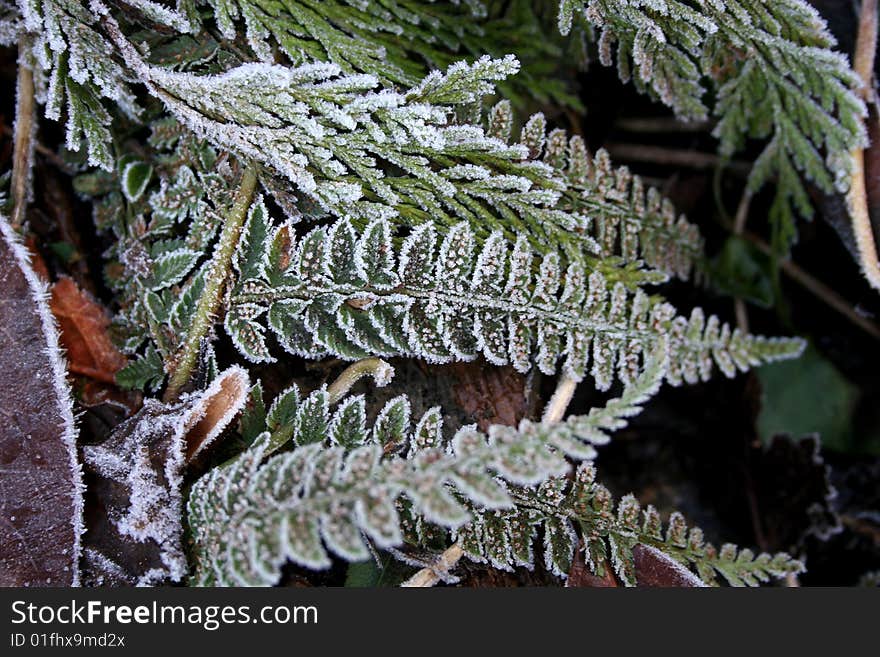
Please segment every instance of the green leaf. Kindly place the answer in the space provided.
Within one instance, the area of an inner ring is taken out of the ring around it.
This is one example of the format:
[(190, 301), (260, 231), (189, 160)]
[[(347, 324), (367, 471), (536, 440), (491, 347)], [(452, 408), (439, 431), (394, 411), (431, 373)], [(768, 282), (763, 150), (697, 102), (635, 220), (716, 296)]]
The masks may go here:
[(187, 247), (164, 253), (158, 257), (154, 263), (152, 289), (157, 290), (179, 283), (194, 266), (202, 254)]
[(300, 403), (300, 395), (298, 387), (295, 384), (278, 395), (273, 402), (266, 417), (266, 426), (272, 431), (276, 431), (281, 428), (293, 423)]
[(815, 347), (809, 346), (801, 358), (792, 361), (764, 366), (757, 370), (763, 388), (762, 409), (758, 419), (758, 427), (761, 438), (768, 445), (775, 434), (786, 433), (796, 436), (812, 433), (819, 433), (823, 447), (843, 451), (851, 451), (854, 438), (852, 428), (853, 414), (860, 395), (858, 388), (847, 380)]
[(136, 202), (141, 198), (149, 183), (152, 177), (153, 171), (152, 166), (143, 162), (134, 161), (127, 164), (124, 168), (122, 174), (122, 190), (129, 202)]
[(760, 251), (753, 245), (740, 237), (730, 236), (721, 251), (712, 264), (711, 281), (721, 292), (744, 299), (760, 307), (769, 308), (774, 302), (772, 275), (772, 264), (770, 258)]
[(158, 389), (164, 379), (165, 373), (162, 359), (156, 350), (150, 344), (142, 357), (134, 361), (116, 373), (116, 381), (119, 386), (130, 389), (142, 389), (149, 388), (154, 391)]
[(239, 420), (239, 431), (243, 439), (248, 443), (252, 443), (255, 438), (262, 432), (266, 422), (266, 409), (263, 397), (262, 383), (258, 381), (249, 390), (247, 402)]
[(371, 559), (366, 561), (350, 563), (347, 570), (346, 579), (344, 585), (347, 588), (370, 588), (378, 586), (383, 573), (374, 560)]

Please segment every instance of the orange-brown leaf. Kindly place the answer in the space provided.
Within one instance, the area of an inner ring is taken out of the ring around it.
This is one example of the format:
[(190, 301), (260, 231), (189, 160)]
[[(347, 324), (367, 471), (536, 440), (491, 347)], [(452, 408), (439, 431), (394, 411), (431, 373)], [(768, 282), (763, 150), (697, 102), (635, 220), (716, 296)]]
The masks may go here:
[(62, 277), (52, 288), (50, 306), (61, 327), (61, 342), (66, 350), (71, 372), (109, 383), (115, 383), (115, 373), (127, 364), (127, 360), (112, 343), (107, 331), (110, 321), (104, 308), (86, 292), (80, 289), (74, 281), (67, 277)]

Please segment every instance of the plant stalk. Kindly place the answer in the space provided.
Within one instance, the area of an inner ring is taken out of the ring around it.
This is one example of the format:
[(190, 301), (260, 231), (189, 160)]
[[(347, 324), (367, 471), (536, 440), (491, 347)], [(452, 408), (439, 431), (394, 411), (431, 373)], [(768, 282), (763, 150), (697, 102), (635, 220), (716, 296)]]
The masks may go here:
[(545, 409), (542, 419), (542, 424), (548, 426), (556, 423), (562, 420), (574, 394), (578, 384), (575, 380), (564, 374), (562, 374), (555, 390)]
[(184, 343), (179, 352), (175, 367), (164, 395), (164, 402), (169, 403), (177, 400), (183, 387), (188, 383), (196, 364), (202, 339), (207, 336), (214, 323), (224, 289), (230, 275), (233, 256), (252, 201), (255, 193), (257, 182), (256, 166), (252, 164), (245, 170), (231, 210), (225, 221), (220, 238), (215, 248), (207, 277), (204, 291), (199, 300), (191, 326)]
[[(751, 192), (746, 187), (738, 207), (734, 223), (734, 234), (738, 237), (742, 237), (746, 227), (752, 196)], [(734, 305), (738, 328), (744, 333), (749, 333), (749, 327), (748, 310), (745, 302), (739, 295), (734, 300)]]
[(389, 383), (394, 374), (394, 368), (382, 359), (375, 357), (360, 360), (348, 366), (328, 388), (329, 405), (336, 404), (345, 396), (356, 382), (366, 376), (373, 376), (377, 387), (383, 387)]
[[(858, 148), (851, 152), (854, 167), (852, 179), (847, 199), (862, 270), (865, 277), (874, 288), (880, 290), (880, 263), (869, 212), (865, 176), (864, 149)], [(863, 0), (854, 62), (856, 72), (862, 79), (862, 97), (868, 105), (872, 104), (876, 101), (873, 86), (873, 71), (876, 52), (878, 27), (877, 0)]]
[(443, 575), (448, 575), (450, 570), (456, 566), (464, 554), (462, 549), (457, 542), (444, 551), (438, 558), (432, 567), (422, 569), (400, 585), (402, 587), (432, 587), (439, 583), (443, 579)]
[(13, 207), (10, 225), (17, 231), (24, 223), (26, 215), (26, 208), (32, 197), (32, 171), (35, 136), (35, 92), (33, 72), (26, 62), (27, 45), (27, 36), (22, 36), (19, 42), (19, 47), (14, 135), (13, 165), (11, 187)]

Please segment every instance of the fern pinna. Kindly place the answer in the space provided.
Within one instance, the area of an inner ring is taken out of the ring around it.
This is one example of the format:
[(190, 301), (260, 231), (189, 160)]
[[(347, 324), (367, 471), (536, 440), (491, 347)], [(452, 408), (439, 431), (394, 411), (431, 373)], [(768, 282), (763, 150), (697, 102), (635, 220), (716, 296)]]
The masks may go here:
[(749, 188), (754, 193), (775, 178), (778, 184), (770, 215), (779, 249), (786, 249), (796, 236), (795, 217), (813, 217), (813, 208), (803, 179), (809, 180), (826, 193), (847, 190), (853, 167), (851, 152), (867, 140), (862, 119), (867, 110), (856, 92), (862, 84), (844, 56), (833, 50), (837, 43), (815, 8), (802, 0), (712, 0), (701, 2), (686, 0), (559, 0), (559, 28), (568, 33), (576, 17), (581, 18), (597, 30), (600, 61), (606, 66), (616, 64), (622, 81), (632, 80), (641, 91), (654, 95), (685, 119), (704, 119), (710, 114), (706, 104), (707, 81), (716, 98), (713, 113), (719, 118), (713, 132), (720, 141), (720, 153), (727, 158), (745, 147), (747, 138), (769, 140), (750, 173)]
[(757, 364), (797, 354), (803, 346), (799, 340), (767, 339), (745, 335), (696, 309), (689, 319), (677, 317), (672, 307), (638, 289), (631, 293), (622, 280), (612, 284), (602, 272), (587, 272), (579, 263), (571, 263), (563, 273), (558, 253), (536, 258), (522, 235), (512, 245), (501, 232), (493, 232), (479, 249), (467, 223), (456, 224), (441, 241), (431, 223), (415, 227), (396, 252), (387, 220), (375, 220), (360, 234), (345, 220), (309, 231), (296, 246), (290, 226), (270, 227), (264, 205), (258, 202), (251, 210), (238, 257), (238, 279), (232, 290), (224, 326), (244, 356), (258, 362), (272, 359), (261, 319), (262, 315), (284, 349), (306, 358), (329, 354), (349, 360), (371, 356), (414, 356), (433, 362), (472, 360), (480, 354), (494, 365), (510, 364), (525, 373), (534, 363), (542, 372), (553, 375), (561, 358), (565, 374), (579, 382), (589, 370), (598, 389), (607, 389), (615, 377), (630, 383), (641, 371), (641, 358), (661, 337), (670, 336), (670, 367), (667, 376), (671, 383), (707, 381), (715, 364), (728, 376)]
[(749, 548), (741, 549), (726, 543), (719, 549), (704, 540), (702, 530), (696, 527), (689, 528), (683, 516), (677, 511), (670, 515), (666, 531), (656, 509), (649, 505), (643, 511), (634, 496), (628, 495), (616, 503), (608, 489), (595, 481), (596, 469), (593, 463), (583, 463), (577, 469), (573, 478), (555, 478), (535, 487), (513, 490), (516, 507), (512, 510), (479, 510), (474, 513), (474, 520), (457, 531), (457, 539), (469, 558), (502, 570), (511, 570), (515, 567), (534, 568), (535, 562), (534, 547), (542, 535), (542, 562), (549, 571), (564, 577), (571, 570), (580, 537), (588, 566), (601, 577), (610, 566), (621, 582), (631, 587), (638, 584), (633, 554), (636, 545), (647, 546), (691, 571), (694, 585), (718, 584), (718, 576), (732, 586), (751, 586), (803, 572), (803, 564), (784, 553), (755, 555)]
[[(510, 508), (513, 503), (507, 485), (532, 486), (570, 469), (563, 456), (581, 460), (595, 457), (594, 445), (606, 443), (608, 429), (620, 427), (659, 386), (665, 363), (665, 347), (654, 352), (646, 373), (624, 396), (584, 417), (571, 417), (563, 424), (545, 425), (524, 420), (517, 429), (495, 425), (485, 435), (472, 426), (460, 428), (450, 440), (443, 439), (441, 409), (432, 407), (411, 428), (410, 405), (405, 396), (394, 397), (381, 410), (368, 430), (364, 396), (346, 397), (331, 414), (332, 396), (323, 388), (302, 399), (296, 386), (280, 394), (265, 414), (246, 420), (255, 436), (252, 445), (241, 455), (197, 481), (190, 494), (189, 515), (198, 560), (197, 581), (202, 584), (269, 584), (278, 581), (281, 566), (289, 559), (313, 569), (330, 566), (327, 550), (352, 561), (370, 557), (364, 539), (383, 549), (403, 543), (398, 501), (403, 493), (410, 503), (402, 510), (412, 523), (414, 515), (424, 522), (451, 528), (461, 527), (470, 517), (463, 500), (484, 509)], [(240, 534), (236, 541), (228, 541), (231, 532)], [(261, 398), (261, 387), (254, 387), (254, 394)], [(284, 446), (291, 449), (269, 456)]]
[[(351, 561), (370, 559), (370, 550), (391, 548), (408, 541), (419, 545), (447, 528), (469, 558), (502, 569), (535, 566), (534, 548), (541, 529), (546, 567), (558, 576), (566, 577), (581, 535), (591, 567), (600, 573), (609, 559), (622, 582), (635, 585), (632, 550), (637, 543), (651, 547), (695, 570), (701, 582), (714, 583), (717, 572), (733, 585), (752, 585), (802, 570), (801, 564), (782, 553), (772, 557), (725, 545), (720, 552), (704, 542), (699, 528), (688, 531), (681, 514), (672, 515), (664, 538), (657, 512), (649, 506), (639, 526), (639, 505), (631, 496), (623, 499), (615, 515), (609, 491), (595, 482), (594, 447), (607, 443), (611, 431), (621, 428), (659, 388), (667, 365), (665, 344), (650, 355), (645, 371), (623, 394), (585, 416), (572, 416), (558, 425), (523, 420), (517, 428), (493, 424), (485, 435), (472, 426), (460, 428), (450, 440), (444, 438), (440, 408), (431, 408), (411, 427), (409, 402), (404, 395), (389, 400), (368, 429), (364, 395), (345, 398), (331, 413), (332, 398), (325, 388), (302, 398), (295, 387), (280, 394), (268, 411), (246, 420), (254, 443), (232, 462), (216, 468), (196, 483), (190, 494), (189, 513), (197, 563), (194, 583), (201, 585), (265, 585), (277, 582), (288, 559), (311, 569), (331, 566), (330, 553)], [(582, 462), (572, 481), (563, 475), (570, 468), (563, 455)]]

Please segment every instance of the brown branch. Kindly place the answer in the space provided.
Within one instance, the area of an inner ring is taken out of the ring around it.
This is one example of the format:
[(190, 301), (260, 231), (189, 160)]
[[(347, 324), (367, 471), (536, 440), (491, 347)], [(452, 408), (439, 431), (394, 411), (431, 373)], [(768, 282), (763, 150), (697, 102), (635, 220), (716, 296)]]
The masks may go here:
[(456, 566), (464, 554), (462, 549), (458, 543), (456, 543), (442, 553), (437, 559), (432, 566), (424, 568), (402, 583), (400, 587), (433, 587), (441, 581), (448, 575), (450, 570)]
[[(831, 288), (807, 272), (790, 260), (781, 260), (779, 265), (784, 273), (799, 284), (874, 338), (880, 340), (880, 326), (855, 311), (847, 301)], [(742, 235), (764, 253), (771, 256), (773, 252), (771, 246), (754, 234), (746, 232)]]
[(610, 142), (605, 145), (613, 159), (689, 168), (699, 170), (708, 170), (723, 165), (733, 172), (745, 176), (751, 171), (751, 164), (741, 161), (727, 161), (715, 154), (691, 150), (683, 150), (637, 144)]
[[(745, 231), (752, 195), (747, 187), (743, 194), (739, 204), (734, 222), (733, 232), (737, 237), (741, 237)], [(749, 333), (749, 327), (748, 310), (745, 302), (741, 297), (737, 296), (734, 300), (735, 312), (738, 328), (744, 333)]]
[[(34, 151), (43, 157), (54, 166), (67, 174), (71, 174), (75, 173), (75, 169), (56, 153), (35, 139), (34, 144)], [(11, 138), (14, 138), (14, 131), (10, 126), (3, 124), (0, 128), (1, 133)]]
[[(852, 150), (853, 168), (853, 175), (847, 199), (862, 270), (865, 277), (874, 288), (880, 290), (880, 263), (870, 218), (865, 177), (864, 149), (859, 148)], [(878, 26), (877, 7), (877, 0), (863, 0), (854, 62), (856, 72), (862, 79), (861, 94), (866, 103), (872, 103), (874, 99), (873, 86), (873, 70), (876, 52)]]
[(16, 112), (14, 128), (13, 161), (11, 191), (13, 202), (13, 209), (10, 223), (15, 231), (24, 224), (27, 206), (32, 198), (32, 170), (36, 123), (35, 122), (35, 93), (33, 72), (26, 61), (28, 48), (27, 37), (22, 35), (19, 45), (16, 103)]
[(710, 131), (713, 125), (709, 121), (694, 121), (688, 122), (672, 117), (635, 117), (633, 118), (620, 118), (615, 123), (616, 128), (629, 133), (649, 134), (687, 133), (701, 133)]

